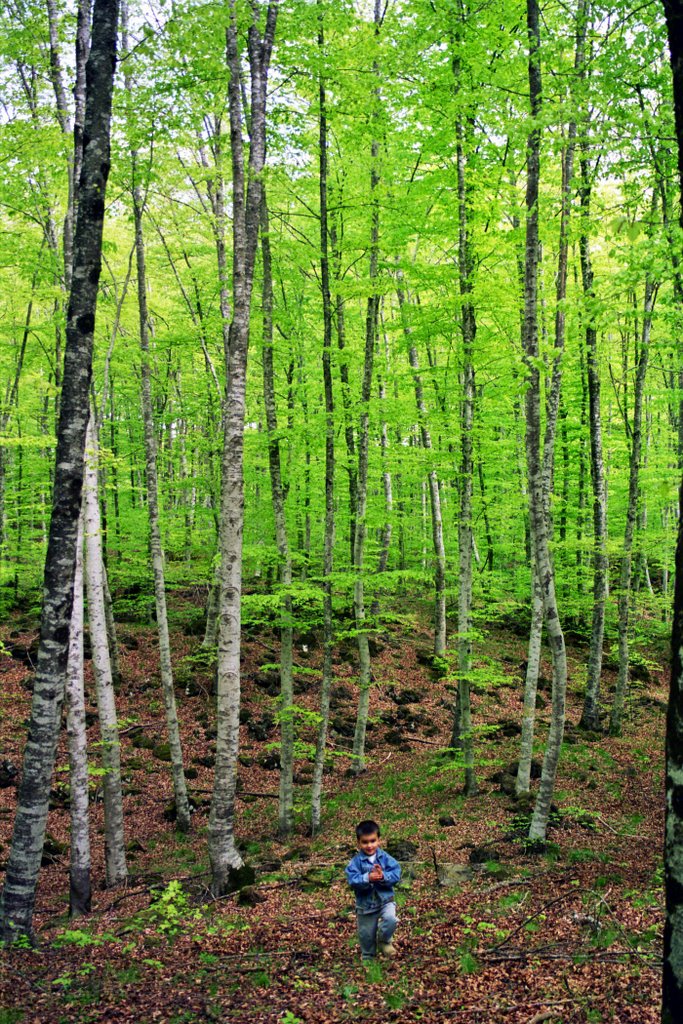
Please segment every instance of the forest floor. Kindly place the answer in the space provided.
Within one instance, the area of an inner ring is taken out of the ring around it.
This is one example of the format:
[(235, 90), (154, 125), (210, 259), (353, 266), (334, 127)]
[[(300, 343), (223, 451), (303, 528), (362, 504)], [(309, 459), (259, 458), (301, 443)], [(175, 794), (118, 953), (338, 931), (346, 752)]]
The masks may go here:
[[(570, 684), (567, 731), (555, 797), (557, 808), (545, 853), (530, 855), (521, 841), (529, 818), (510, 796), (509, 767), (517, 755), (525, 647), (524, 628), (491, 624), (477, 644), (478, 680), (474, 701), (479, 796), (464, 799), (461, 771), (438, 754), (449, 743), (453, 688), (428, 667), (429, 633), (406, 619), (387, 626), (374, 643), (368, 770), (356, 780), (348, 776), (357, 664), (353, 641), (342, 641), (336, 659), (329, 774), (325, 778), (324, 832), (313, 840), (305, 833), (311, 762), (297, 761), (298, 826), (290, 842), (276, 840), (277, 738), (277, 636), (267, 629), (244, 636), (244, 690), (237, 832), (245, 858), (256, 870), (256, 885), (217, 901), (209, 893), (206, 834), (213, 769), (214, 732), (210, 670), (202, 661), (192, 626), (201, 620), (200, 594), (175, 595), (173, 644), (188, 781), (195, 806), (191, 835), (179, 835), (169, 820), (171, 792), (153, 626), (121, 625), (122, 683), (118, 694), (130, 880), (126, 890), (104, 889), (101, 778), (92, 777), (93, 914), (72, 924), (67, 919), (69, 826), (66, 739), (62, 729), (36, 916), (39, 946), (0, 953), (0, 1024), (259, 1022), (274, 1024), (405, 1021), (515, 1024), (659, 1021), (662, 921), (663, 741), (667, 679), (666, 650), (651, 651), (632, 688), (623, 738), (586, 735), (577, 730), (587, 651), (579, 636), (569, 637)], [(361, 966), (344, 866), (355, 851), (354, 825), (365, 816), (379, 820), (384, 844), (400, 856), (407, 870), (399, 894), (398, 958)], [(37, 633), (19, 618), (0, 629), (0, 757), (20, 766), (30, 701), (31, 663)], [(297, 705), (315, 712), (322, 652), (318, 635), (299, 636), (295, 649)], [(6, 862), (16, 799), (16, 780), (0, 776), (0, 864)], [(549, 717), (549, 683), (541, 681), (536, 739), (541, 752)], [(97, 728), (90, 662), (86, 662), (90, 743), (96, 744)], [(314, 728), (301, 712), (301, 742), (311, 741)], [(608, 660), (602, 681), (607, 691), (616, 678)], [(542, 674), (551, 676), (546, 652)]]

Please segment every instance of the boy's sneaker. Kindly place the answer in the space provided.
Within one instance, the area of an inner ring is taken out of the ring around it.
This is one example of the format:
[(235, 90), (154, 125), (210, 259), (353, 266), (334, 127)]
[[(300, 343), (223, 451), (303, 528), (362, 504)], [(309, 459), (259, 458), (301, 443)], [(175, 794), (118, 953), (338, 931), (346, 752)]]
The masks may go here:
[(379, 947), (380, 951), (385, 955), (390, 957), (394, 957), (398, 955), (398, 952), (396, 948), (393, 944), (393, 940), (388, 942), (380, 942)]

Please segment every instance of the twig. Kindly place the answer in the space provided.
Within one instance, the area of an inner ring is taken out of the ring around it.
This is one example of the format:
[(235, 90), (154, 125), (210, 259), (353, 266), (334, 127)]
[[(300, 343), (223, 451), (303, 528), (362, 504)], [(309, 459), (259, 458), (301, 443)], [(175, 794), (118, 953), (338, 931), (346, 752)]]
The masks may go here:
[(527, 886), (531, 884), (531, 879), (509, 879), (497, 883), (484, 890), (477, 890), (477, 895), (486, 896), (502, 888), (514, 886)]
[[(507, 1014), (519, 1009), (530, 1008), (541, 1006), (554, 1006), (565, 1005), (569, 1003), (576, 1003), (577, 999), (563, 999), (565, 1000), (551, 1001), (545, 1000), (541, 1001), (517, 1003), (502, 1007), (495, 1007), (496, 1014)], [(441, 1010), (442, 1016), (451, 1016), (479, 1012), (491, 1012), (491, 1005), (481, 1005), (455, 1010), (447, 1011)], [(540, 1020), (547, 1019), (547, 1017), (538, 1017), (533, 1020)], [(533, 1024), (530, 1020), (527, 1024)]]
[(619, 835), (619, 832), (612, 827), (603, 817), (597, 814), (595, 819), (615, 835)]
[(509, 933), (507, 937), (494, 946), (487, 948), (486, 953), (492, 953), (506, 945), (513, 936), (517, 934), (530, 922), (542, 914), (546, 909), (559, 903), (566, 899), (583, 891), (579, 889), (573, 889), (566, 892), (560, 896), (546, 903), (536, 912), (521, 922), (519, 926)]

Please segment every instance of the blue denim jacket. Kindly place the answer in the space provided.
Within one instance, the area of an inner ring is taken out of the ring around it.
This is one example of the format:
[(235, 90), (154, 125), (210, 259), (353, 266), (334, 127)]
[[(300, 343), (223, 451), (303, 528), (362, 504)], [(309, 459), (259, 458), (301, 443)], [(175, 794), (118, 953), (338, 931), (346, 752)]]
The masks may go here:
[(380, 882), (368, 882), (368, 875), (374, 866), (367, 856), (360, 851), (355, 855), (346, 868), (346, 874), (349, 885), (354, 889), (356, 900), (356, 913), (360, 914), (377, 913), (383, 905), (394, 900), (393, 886), (401, 879), (401, 868), (399, 863), (382, 849), (378, 847), (376, 859), (383, 871), (384, 877)]

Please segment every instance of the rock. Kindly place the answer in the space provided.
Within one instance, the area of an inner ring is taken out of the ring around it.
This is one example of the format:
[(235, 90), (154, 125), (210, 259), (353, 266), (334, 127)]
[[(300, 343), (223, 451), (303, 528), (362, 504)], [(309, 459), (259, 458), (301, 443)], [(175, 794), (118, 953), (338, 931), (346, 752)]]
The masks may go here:
[(169, 742), (162, 742), (153, 747), (153, 756), (159, 760), (166, 762), (171, 762), (171, 755)]
[(631, 662), (629, 665), (629, 674), (631, 679), (635, 681), (647, 682), (651, 682), (652, 678), (650, 670), (644, 663), (638, 662)]
[(418, 851), (418, 845), (409, 840), (399, 840), (391, 840), (385, 847), (387, 853), (395, 859), (401, 862), (415, 861)]
[(157, 742), (155, 738), (145, 734), (141, 727), (131, 733), (130, 736), (131, 743), (135, 748), (153, 750)]
[(496, 723), (500, 734), (507, 737), (513, 737), (521, 734), (522, 729), (519, 723), (510, 719), (504, 719)]
[[(540, 779), (542, 772), (542, 766), (541, 762), (533, 758), (531, 762), (530, 779)], [(519, 768), (519, 761), (513, 761), (505, 768), (504, 772), (515, 777), (516, 778)], [(499, 779), (495, 781), (501, 781)]]
[(440, 826), (445, 827), (451, 827), (456, 825), (455, 819), (450, 815), (440, 815), (438, 821)]
[(266, 713), (259, 719), (252, 719), (247, 722), (247, 731), (253, 738), (259, 742), (266, 742), (271, 731), (274, 727), (275, 721), (272, 715)]
[(240, 708), (239, 715), (239, 721), (241, 725), (246, 724), (251, 720), (252, 716), (252, 712), (247, 708)]
[(252, 680), (255, 685), (271, 696), (277, 696), (280, 691), (280, 682), (279, 673), (274, 671), (258, 672), (253, 675)]
[(186, 767), (184, 772), (186, 779), (191, 780), (196, 780), (199, 774), (196, 768), (190, 767)]
[(374, 658), (385, 650), (385, 644), (380, 639), (376, 637), (369, 636), (368, 639), (369, 655)]
[(245, 906), (254, 907), (259, 904), (265, 902), (267, 898), (265, 894), (259, 892), (255, 886), (251, 885), (246, 885), (239, 888), (238, 905)]
[(8, 652), (11, 658), (24, 664), (33, 671), (36, 669), (39, 641), (39, 637), (37, 636), (31, 640), (22, 640), (18, 639), (12, 642), (8, 648)]
[(66, 853), (68, 848), (67, 844), (59, 841), (50, 833), (46, 833), (43, 848), (41, 862), (41, 866), (48, 866), (55, 863)]
[(491, 847), (483, 846), (475, 846), (470, 850), (469, 859), (470, 864), (483, 864), (489, 862), (500, 861), (500, 852)]
[(215, 757), (212, 755), (204, 755), (202, 756), (198, 756), (193, 758), (194, 763), (209, 768), (213, 768), (215, 765)]
[(269, 860), (265, 860), (257, 865), (259, 872), (263, 874), (270, 874), (279, 871), (282, 866), (282, 860), (278, 858), (276, 858)]
[(264, 751), (256, 759), (258, 765), (266, 771), (280, 770), (280, 758), (278, 753), (274, 751)]
[(18, 769), (9, 759), (3, 759), (0, 763), (0, 788), (7, 788), (18, 785)]
[(456, 888), (461, 886), (473, 877), (473, 873), (472, 868), (467, 865), (456, 863), (449, 863), (445, 862), (437, 865), (437, 878), (440, 886), (448, 888)]
[(241, 753), (238, 757), (239, 764), (245, 767), (250, 767), (254, 765), (254, 758), (250, 756)]
[(344, 701), (348, 701), (353, 698), (353, 694), (349, 687), (342, 684), (340, 684), (333, 687), (331, 691), (331, 702), (336, 705)]
[(256, 872), (253, 866), (245, 862), (240, 868), (230, 868), (228, 874), (228, 879), (227, 892), (237, 891), (249, 886), (253, 886), (256, 880)]
[(516, 778), (508, 773), (503, 773), (500, 783), (500, 790), (507, 795), (511, 796), (515, 795), (516, 789)]
[(395, 687), (392, 687), (387, 690), (389, 698), (397, 705), (402, 705), (418, 703), (423, 699), (424, 693), (412, 688), (405, 688), (397, 691)]
[(355, 733), (355, 721), (351, 718), (346, 718), (340, 715), (336, 715), (330, 722), (330, 727), (341, 736), (349, 737), (353, 737)]

